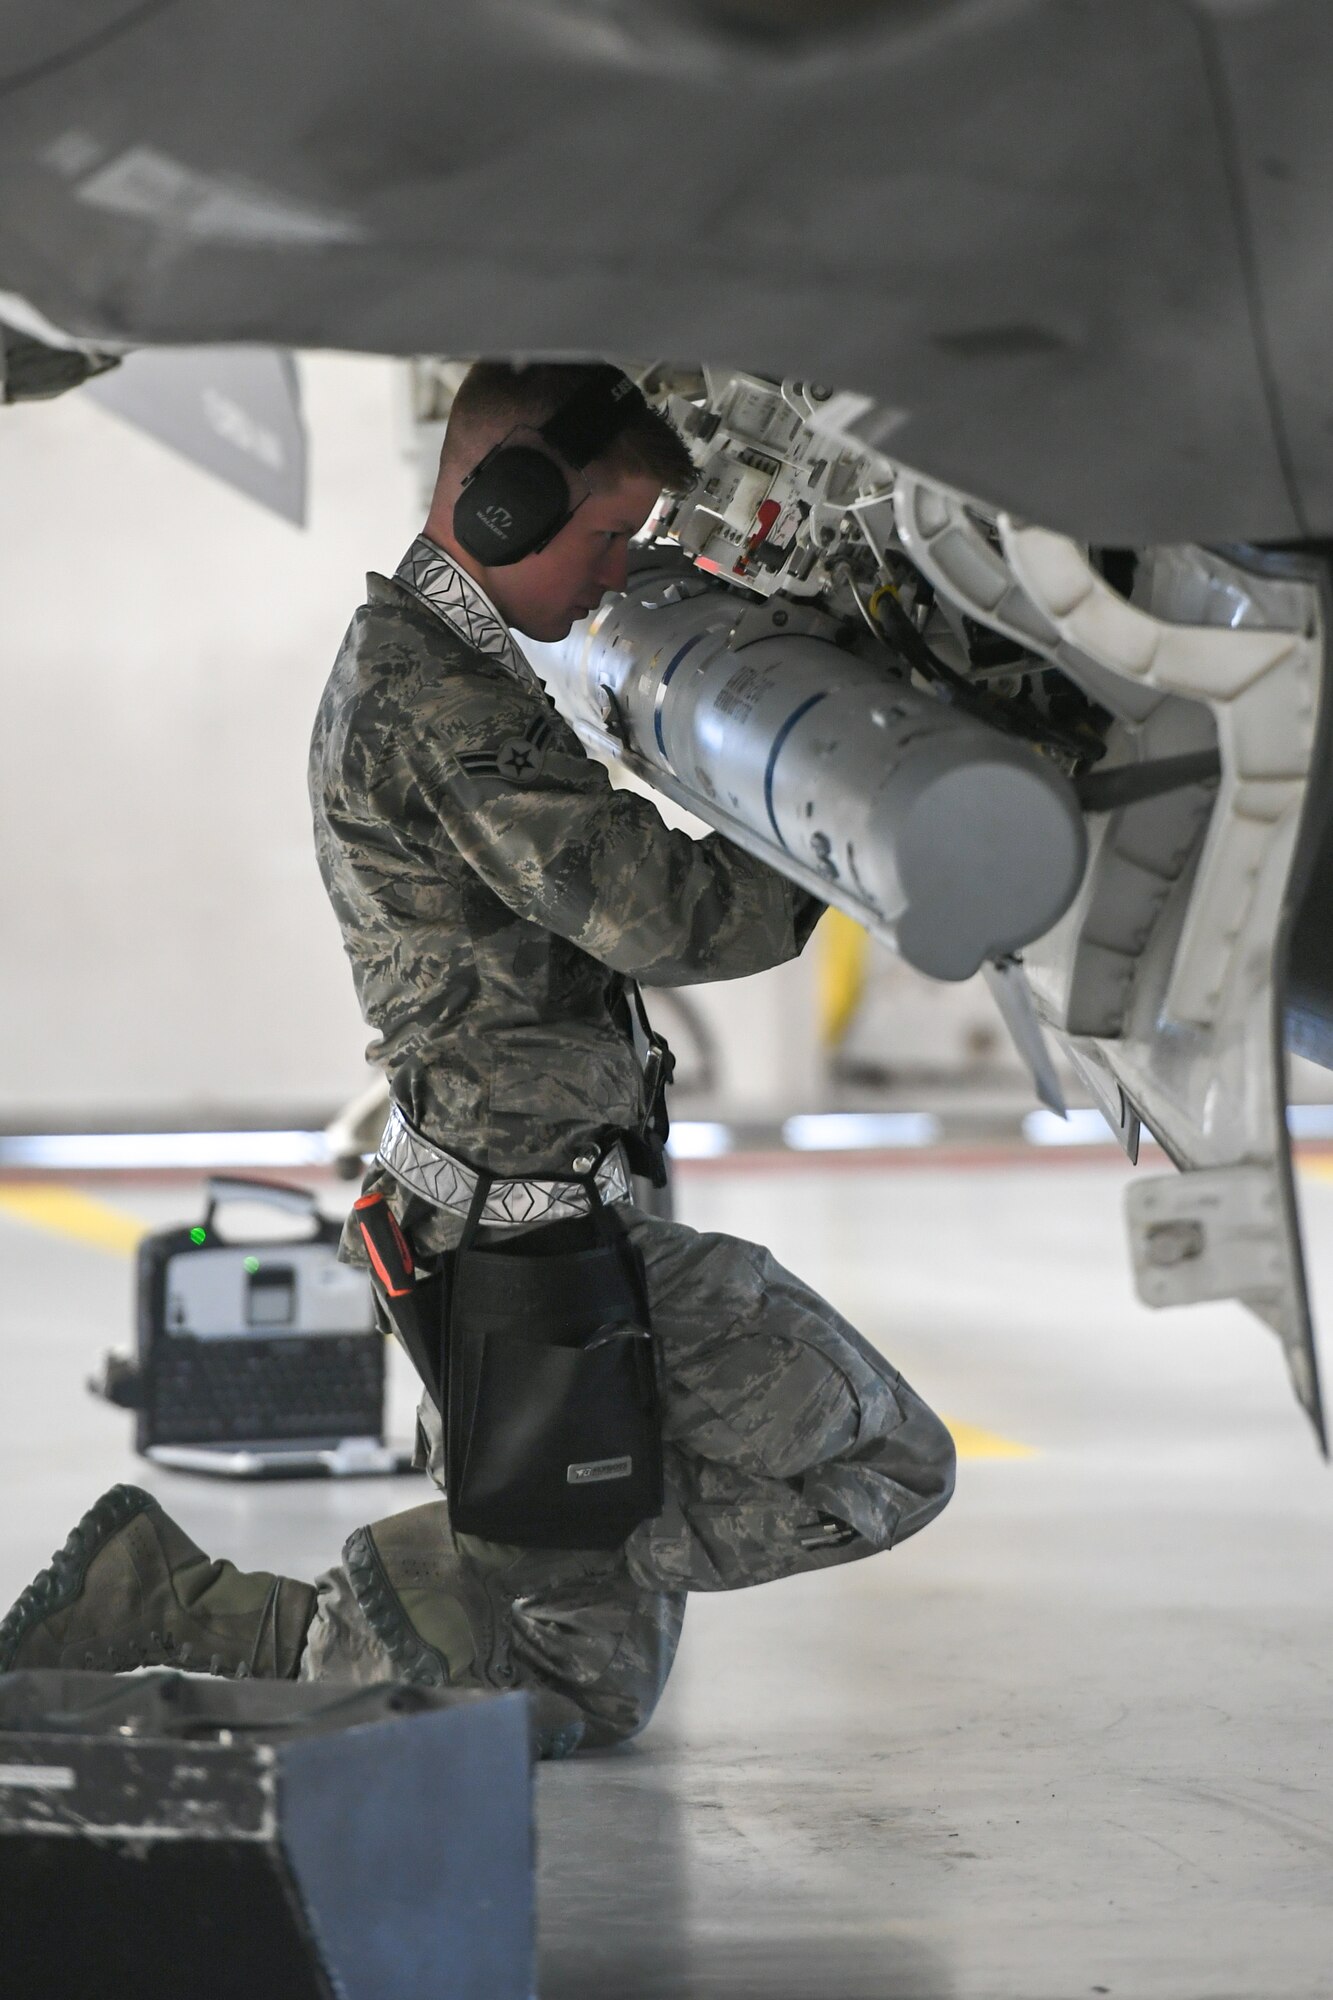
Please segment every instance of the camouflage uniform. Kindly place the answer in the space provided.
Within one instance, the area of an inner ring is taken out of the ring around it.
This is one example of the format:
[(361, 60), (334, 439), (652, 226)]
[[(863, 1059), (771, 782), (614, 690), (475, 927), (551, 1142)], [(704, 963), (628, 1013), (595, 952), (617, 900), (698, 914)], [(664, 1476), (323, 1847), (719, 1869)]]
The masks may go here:
[[(667, 828), (648, 800), (616, 789), (556, 711), (486, 597), (430, 542), (418, 540), (393, 581), (372, 575), (323, 697), (311, 747), (311, 792), (321, 873), (339, 919), (364, 1015), (380, 1034), (373, 1050), (413, 1126), (440, 1146), (497, 1175), (560, 1174), (642, 1119), (641, 1069), (633, 1044), (626, 983), (681, 984), (751, 974), (797, 954), (821, 912), (819, 903), (717, 835), (699, 842)], [(574, 1695), (606, 1739), (643, 1726), (663, 1686), (679, 1632), (685, 1591), (736, 1588), (884, 1550), (927, 1523), (950, 1497), (954, 1457), (948, 1433), (893, 1369), (825, 1303), (758, 1247), (623, 1208), (619, 1212), (642, 1255), (665, 1364), (666, 1509), (611, 1556), (501, 1549), (450, 1533), (442, 1501), (422, 1532), (440, 1536), (457, 1560), (486, 1570), (508, 1607), (510, 1644), (523, 1674)], [(377, 1679), (387, 1670), (343, 1570), (326, 1576), (303, 1673)], [(385, 1191), (420, 1250), (456, 1243), (462, 1218), (422, 1201), (377, 1165), (366, 1184)], [(422, 1458), (442, 1485), (439, 1417), (422, 1404)]]

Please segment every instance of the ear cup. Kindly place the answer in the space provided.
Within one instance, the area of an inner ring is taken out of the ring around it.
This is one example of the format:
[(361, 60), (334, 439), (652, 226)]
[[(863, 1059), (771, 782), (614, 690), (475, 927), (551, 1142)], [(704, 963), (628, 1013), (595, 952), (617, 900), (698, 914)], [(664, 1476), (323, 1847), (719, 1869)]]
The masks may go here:
[(501, 445), (490, 452), (461, 490), (454, 509), (453, 526), (456, 539), (468, 553), (489, 567), (513, 564), (544, 546), (568, 518), (571, 508), (568, 480), (558, 463), (535, 447), (522, 445)]

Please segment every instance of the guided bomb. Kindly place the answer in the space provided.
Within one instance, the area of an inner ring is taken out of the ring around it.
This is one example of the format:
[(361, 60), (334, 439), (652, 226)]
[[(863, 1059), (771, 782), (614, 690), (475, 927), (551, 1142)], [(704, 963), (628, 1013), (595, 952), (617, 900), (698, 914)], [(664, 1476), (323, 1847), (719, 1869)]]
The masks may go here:
[(558, 705), (589, 746), (616, 759), (746, 849), (867, 925), (919, 971), (957, 981), (1043, 935), (1068, 908), (1081, 878), (1087, 851), (1084, 821), (1069, 777), (1031, 747), (917, 689), (887, 649), (881, 663), (833, 644), (831, 620), (793, 605), (740, 605), (736, 595), (674, 565), (646, 569), (560, 643), (524, 645)]

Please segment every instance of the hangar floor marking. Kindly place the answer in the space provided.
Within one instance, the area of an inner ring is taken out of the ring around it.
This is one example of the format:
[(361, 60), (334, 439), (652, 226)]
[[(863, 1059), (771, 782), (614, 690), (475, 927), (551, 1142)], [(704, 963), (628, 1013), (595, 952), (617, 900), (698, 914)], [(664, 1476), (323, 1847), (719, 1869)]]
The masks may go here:
[(145, 1226), (120, 1209), (66, 1187), (32, 1183), (0, 1187), (0, 1215), (8, 1215), (31, 1226), (67, 1237), (96, 1249), (121, 1255), (131, 1255), (146, 1232)]

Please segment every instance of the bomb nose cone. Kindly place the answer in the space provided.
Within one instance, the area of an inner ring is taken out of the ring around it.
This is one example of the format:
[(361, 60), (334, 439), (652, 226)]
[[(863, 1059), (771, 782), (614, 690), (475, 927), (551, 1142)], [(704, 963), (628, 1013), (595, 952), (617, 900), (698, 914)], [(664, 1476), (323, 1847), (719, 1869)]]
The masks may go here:
[(896, 927), (898, 949), (908, 962), (937, 979), (960, 980), (973, 976), (986, 961), (1017, 951), (1048, 931), (1067, 909), (1078, 888), (1087, 859), (1086, 828), (1064, 775), (1015, 746), (1016, 753), (985, 748), (971, 757), (916, 774), (917, 783), (886, 800), (884, 817), (892, 823), (881, 850), (892, 852), (904, 907)]

